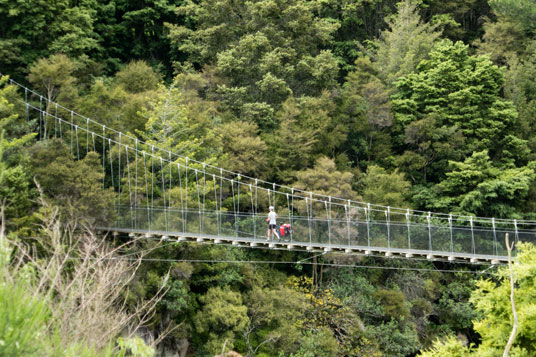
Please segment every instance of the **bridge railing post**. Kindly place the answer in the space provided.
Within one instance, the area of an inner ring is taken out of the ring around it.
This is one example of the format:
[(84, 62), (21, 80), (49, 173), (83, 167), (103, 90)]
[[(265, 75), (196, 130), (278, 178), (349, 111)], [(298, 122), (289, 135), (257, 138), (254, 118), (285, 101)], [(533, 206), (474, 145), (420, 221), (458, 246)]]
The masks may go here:
[(450, 249), (452, 255), (453, 253), (454, 246), (453, 241), (453, 235), (452, 218), (452, 214), (449, 214), (448, 221), (449, 225), (450, 237)]
[(188, 232), (188, 203), (189, 199), (188, 190), (188, 165), (189, 159), (187, 156), (185, 159), (185, 197), (184, 216), (184, 220), (185, 232)]
[(370, 239), (370, 203), (367, 203), (367, 208), (365, 208), (365, 212), (367, 228), (367, 245), (370, 249), (371, 244)]
[(308, 221), (309, 235), (309, 239), (311, 246), (312, 244), (312, 211), (313, 207), (312, 198), (312, 192), (310, 192), (310, 199), (309, 197), (310, 204), (310, 208), (306, 197), (306, 205), (308, 208), (307, 212), (308, 214)]
[[(102, 167), (103, 177), (102, 181), (103, 187), (103, 191), (105, 188), (106, 166), (106, 155), (105, 150), (106, 152), (106, 147), (105, 132), (106, 126), (103, 125), (102, 128), (103, 129), (102, 136)], [(72, 120), (72, 110), (71, 113), (71, 124), (70, 128), (71, 144), (70, 151), (71, 149), (71, 155), (73, 155), (73, 141)]]
[(201, 226), (200, 233), (205, 233), (206, 221), (205, 223), (206, 217), (206, 204), (205, 206), (206, 200), (206, 163), (202, 163), (203, 173), (203, 199), (202, 208), (200, 216), (200, 221), (202, 222)]
[(291, 188), (291, 204), (290, 223), (291, 227), (290, 234), (290, 241), (293, 242), (293, 232), (294, 228), (293, 224), (294, 208), (294, 188)]
[(387, 233), (387, 248), (389, 249), (391, 248), (390, 233), (390, 205), (389, 207), (388, 205), (387, 210), (385, 210), (386, 223)]
[(43, 139), (42, 132), (42, 119), (43, 115), (42, 104), (43, 97), (41, 95), (40, 98), (39, 103), (40, 101), (39, 108), (39, 139), (41, 140)]
[(431, 223), (431, 213), (429, 210), (427, 217), (428, 232), (429, 244), (429, 251), (432, 252), (433, 248), (432, 244), (432, 240)]
[(331, 246), (331, 196), (329, 196), (329, 208), (328, 206), (328, 202), (324, 201), (324, 202), (326, 209), (328, 222), (328, 245)]
[(291, 213), (290, 204), (290, 197), (288, 191), (286, 194), (287, 201), (287, 205), (288, 215), (289, 223), (291, 226), (291, 231), (292, 229)]
[(164, 214), (165, 228), (166, 232), (169, 231), (168, 222), (168, 212), (166, 202), (165, 182), (164, 170), (162, 157), (160, 157), (161, 174), (162, 186), (162, 190), (163, 204)]
[(29, 122), (29, 111), (28, 94), (28, 88), (25, 87), (24, 89), (25, 91), (25, 101), (24, 99), (25, 105), (25, 113), (27, 122)]
[(408, 250), (412, 249), (411, 248), (411, 237), (410, 220), (410, 212), (408, 208), (406, 211), (405, 217), (406, 216), (407, 231), (408, 245)]
[(220, 193), (219, 202), (220, 200), (218, 215), (218, 236), (222, 235), (221, 234), (222, 218), (222, 213), (223, 193), (223, 169), (220, 168)]
[[(86, 156), (89, 152), (89, 118), (86, 118)], [(119, 144), (119, 152), (121, 152), (121, 131), (119, 137), (120, 137)], [(57, 110), (57, 104), (56, 106), (56, 112)], [(121, 156), (120, 153), (119, 156)]]
[(498, 256), (498, 252), (497, 241), (496, 231), (495, 218), (492, 218), (493, 239), (493, 254), (496, 256)]
[(173, 178), (172, 169), (173, 165), (172, 164), (172, 160), (171, 151), (168, 151), (168, 158), (169, 172), (168, 199), (168, 222), (170, 217), (169, 216), (173, 217), (174, 216), (172, 206), (172, 176)]
[[(135, 176), (134, 197), (134, 213), (135, 211), (134, 218), (134, 228), (137, 229), (138, 227), (138, 209), (137, 194), (138, 188), (137, 190), (138, 184), (138, 139), (135, 139)], [(103, 188), (104, 186), (104, 180), (103, 182)]]
[[(252, 189), (252, 185), (250, 184), (249, 183), (251, 197), (253, 214), (253, 235), (254, 241), (256, 240), (257, 236), (256, 231), (257, 223), (257, 219), (256, 204), (254, 204), (254, 201)], [(257, 183), (257, 180), (254, 181)]]
[(514, 255), (517, 255), (517, 247), (519, 240), (519, 236), (517, 220), (518, 219), (514, 219), (515, 236), (514, 245)]
[[(120, 215), (121, 195), (121, 146), (122, 136), (120, 132), (119, 134), (119, 138), (118, 157), (118, 196), (117, 217), (119, 223)], [(88, 118), (87, 123), (89, 123), (89, 119)]]
[(255, 179), (255, 196), (254, 215), (254, 221), (255, 233), (256, 231), (258, 215), (258, 179)]
[(348, 204), (349, 205), (345, 206), (346, 210), (347, 226), (347, 231), (348, 245), (350, 248), (351, 244), (351, 228), (350, 224), (351, 206), (351, 200), (348, 200)]
[(472, 254), (476, 254), (476, 248), (475, 244), (474, 231), (473, 216), (470, 216), (470, 226), (471, 230), (472, 246)]
[(231, 183), (233, 204), (234, 217), (235, 235), (235, 239), (238, 239), (238, 229), (237, 216), (235, 199), (234, 188), (234, 179), (231, 179)]

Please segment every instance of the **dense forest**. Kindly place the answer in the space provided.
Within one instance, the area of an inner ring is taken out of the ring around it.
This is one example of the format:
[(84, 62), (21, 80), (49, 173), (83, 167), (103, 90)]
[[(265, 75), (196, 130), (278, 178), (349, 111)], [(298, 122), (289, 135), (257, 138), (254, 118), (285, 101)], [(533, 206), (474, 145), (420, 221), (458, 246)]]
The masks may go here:
[[(95, 226), (111, 217), (108, 207), (115, 197), (112, 190), (103, 192), (98, 152), (77, 159), (60, 140), (43, 145), (29, 132), (20, 98), (25, 94), (8, 82), (10, 78), (87, 117), (181, 155), (253, 177), (327, 195), (402, 208), (496, 218), (536, 219), (536, 4), (530, 0), (366, 0), (197, 0), (58, 0), (0, 1), (0, 308), (0, 355), (92, 356), (97, 355), (228, 356), (501, 356), (513, 328), (508, 267), (328, 254), (313, 258), (309, 253), (159, 241), (100, 235)], [(536, 247), (521, 243), (514, 271), (520, 320), (511, 355), (528, 356), (536, 354), (533, 329)]]

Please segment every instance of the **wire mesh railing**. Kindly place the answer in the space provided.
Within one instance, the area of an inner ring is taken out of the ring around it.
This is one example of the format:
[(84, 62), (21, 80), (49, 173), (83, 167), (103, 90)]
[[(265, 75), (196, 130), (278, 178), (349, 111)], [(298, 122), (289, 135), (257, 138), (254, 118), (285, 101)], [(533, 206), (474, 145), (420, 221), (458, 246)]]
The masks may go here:
[(11, 80), (10, 84), (18, 86), (24, 93), (19, 103), (19, 111), (24, 114), (27, 131), (36, 133), (36, 139), (45, 142), (56, 139), (64, 141), (75, 159), (81, 159), (91, 152), (98, 152), (103, 174), (103, 189), (113, 189), (116, 195), (115, 202), (116, 219), (109, 228), (185, 233), (265, 240), (268, 226), (265, 221), (269, 206), (275, 206), (280, 222), (291, 224), (292, 232), (288, 239), (293, 242), (343, 247), (377, 247), (396, 250), (421, 251), (494, 256), (501, 257), (507, 255), (503, 236), (507, 233), (516, 241), (536, 242), (536, 221), (465, 216), (428, 212), (384, 206), (317, 194), (252, 178), (182, 156), (113, 129), (68, 109)]

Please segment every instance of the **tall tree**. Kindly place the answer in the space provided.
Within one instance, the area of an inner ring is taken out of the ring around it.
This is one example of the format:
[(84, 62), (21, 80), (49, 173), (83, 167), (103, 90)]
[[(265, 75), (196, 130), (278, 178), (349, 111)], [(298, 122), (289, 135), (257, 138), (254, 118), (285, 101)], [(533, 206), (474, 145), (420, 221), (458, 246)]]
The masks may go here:
[(427, 57), (429, 52), (441, 34), (438, 30), (436, 26), (423, 22), (418, 12), (417, 2), (413, 0), (406, 0), (397, 4), (398, 9), (398, 13), (391, 18), (387, 20), (388, 29), (383, 31), (379, 39), (375, 44), (377, 48), (373, 56), (378, 72), (378, 76), (391, 87), (396, 80), (413, 72), (419, 62)]
[(520, 24), (527, 33), (527, 34), (532, 35), (536, 29), (536, 4), (530, 0), (491, 0), (490, 4), (493, 10), (497, 13), (508, 18), (512, 21)]
[[(307, 2), (301, 0), (283, 1), (275, 1), (261, 0), (253, 2), (243, 1), (235, 2), (227, 0), (208, 0), (200, 3), (188, 2), (186, 6), (178, 8), (179, 14), (195, 19), (195, 26), (169, 25), (170, 32), (169, 36), (174, 50), (187, 52), (189, 62), (199, 67), (209, 64), (215, 66), (217, 71), (225, 80), (216, 93), (223, 99), (239, 97), (241, 103), (265, 103), (271, 106), (277, 106), (289, 96), (317, 95), (325, 88), (330, 88), (335, 85), (338, 72), (338, 65), (331, 51), (325, 49), (338, 26), (337, 22), (316, 15), (321, 3), (317, 1)], [(244, 108), (242, 104), (234, 112), (239, 116)]]
[[(396, 82), (398, 92), (393, 95), (393, 108), (397, 122), (396, 146), (399, 152), (407, 151), (407, 144), (411, 144), (410, 151), (417, 157), (422, 157), (420, 170), (424, 173), (427, 166), (431, 167), (426, 177), (422, 176), (417, 182), (437, 182), (442, 179), (447, 171), (448, 160), (457, 160), (463, 155), (487, 149), (492, 160), (507, 165), (525, 163), (526, 143), (516, 136), (517, 113), (512, 103), (501, 99), (500, 94), (504, 81), (502, 71), (486, 57), (468, 55), (468, 47), (459, 42), (454, 44), (447, 40), (437, 44), (430, 53), (430, 59), (422, 61), (415, 72)], [(423, 140), (427, 141), (425, 150), (417, 149)], [(460, 139), (453, 139), (461, 134), (465, 139), (464, 145), (460, 145)]]

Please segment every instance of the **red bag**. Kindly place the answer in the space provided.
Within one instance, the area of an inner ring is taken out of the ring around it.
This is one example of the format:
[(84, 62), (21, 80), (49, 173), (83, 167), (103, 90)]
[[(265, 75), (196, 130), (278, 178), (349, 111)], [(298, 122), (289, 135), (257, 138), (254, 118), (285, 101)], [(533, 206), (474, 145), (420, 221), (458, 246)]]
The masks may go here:
[(279, 229), (280, 231), (280, 236), (283, 237), (290, 234), (291, 226), (290, 224), (282, 224)]

